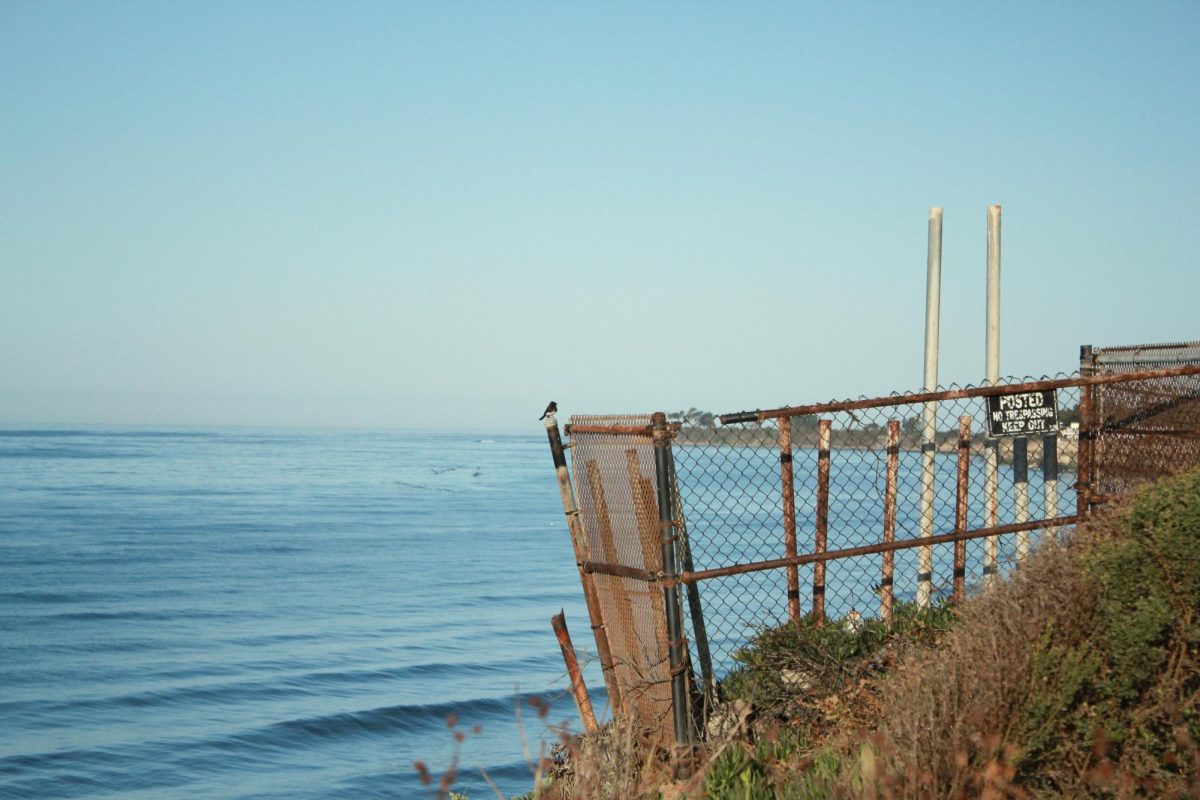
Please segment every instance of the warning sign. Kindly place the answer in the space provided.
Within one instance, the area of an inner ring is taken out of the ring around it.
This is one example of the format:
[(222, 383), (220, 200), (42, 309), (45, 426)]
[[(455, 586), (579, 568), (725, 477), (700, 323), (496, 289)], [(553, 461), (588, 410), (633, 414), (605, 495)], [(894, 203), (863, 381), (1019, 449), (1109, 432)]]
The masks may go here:
[(1049, 433), (1058, 431), (1057, 398), (1055, 389), (987, 397), (989, 432), (991, 437)]

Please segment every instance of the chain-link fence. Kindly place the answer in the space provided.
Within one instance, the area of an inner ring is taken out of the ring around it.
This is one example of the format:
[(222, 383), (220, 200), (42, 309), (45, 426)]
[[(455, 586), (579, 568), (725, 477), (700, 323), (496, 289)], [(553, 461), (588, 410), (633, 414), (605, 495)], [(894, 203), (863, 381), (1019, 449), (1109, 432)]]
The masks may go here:
[[(1095, 438), (1096, 482), (1093, 492), (1100, 497), (1123, 494), (1139, 482), (1152, 479), (1162, 474), (1165, 465), (1200, 463), (1200, 417), (1197, 400), (1200, 395), (1200, 374), (1125, 381), (1100, 386), (1095, 390), (1094, 409), (1097, 430)], [(1122, 375), (1200, 363), (1200, 343), (1179, 343), (1103, 348), (1087, 346), (1081, 349), (1081, 370), (1087, 375)]]
[[(1054, 535), (1057, 525), (1033, 526), (1042, 521), (1073, 517), (1077, 509), (1075, 489), (1078, 454), (1078, 385), (1038, 392), (1049, 397), (1058, 421), (1055, 433), (989, 439), (987, 398), (953, 386), (930, 401), (913, 402), (899, 397), (825, 404), (809, 413), (769, 416), (728, 415), (732, 422), (718, 427), (682, 426), (674, 442), (682, 513), (701, 594), (715, 674), (719, 677), (730, 668), (733, 654), (756, 632), (807, 613), (828, 618), (888, 615), (894, 603), (927, 603), (981, 585), (989, 576), (1009, 568), (1042, 537)], [(941, 535), (1026, 525), (1025, 530), (926, 547), (903, 547), (879, 552), (880, 546)], [(811, 555), (810, 562), (722, 575), (728, 569)], [(1031, 396), (1039, 384), (1011, 381), (1004, 387)]]
[(1018, 563), (1041, 541), (1080, 521), (1093, 506), (1141, 481), (1200, 463), (1200, 367), (1194, 363), (1155, 369), (1099, 369), (1085, 357), (1081, 374), (724, 415), (693, 414), (571, 418), (573, 491), (553, 418), (547, 424), (598, 649), (614, 711), (660, 726), (673, 714), (676, 744), (686, 744), (684, 718), (713, 698), (717, 684), (735, 665), (735, 655), (760, 631), (804, 616), (829, 624), (866, 617), (890, 618), (899, 603), (922, 606), (974, 592)]

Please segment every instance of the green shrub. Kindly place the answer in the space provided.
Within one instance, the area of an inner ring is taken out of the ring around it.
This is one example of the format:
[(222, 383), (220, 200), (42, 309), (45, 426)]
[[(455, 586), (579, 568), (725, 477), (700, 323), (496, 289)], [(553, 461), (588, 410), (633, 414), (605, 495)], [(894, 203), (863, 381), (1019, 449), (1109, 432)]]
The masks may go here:
[(722, 698), (746, 700), (757, 709), (788, 716), (797, 710), (789, 702), (799, 694), (825, 696), (839, 692), (848, 681), (868, 673), (879, 672), (884, 665), (877, 657), (886, 646), (897, 641), (930, 643), (951, 626), (955, 614), (948, 602), (943, 601), (921, 611), (914, 603), (896, 603), (890, 626), (879, 619), (833, 620), (819, 626), (811, 613), (793, 622), (762, 630), (732, 656), (740, 664), (726, 676), (720, 687)]
[(1153, 782), (1191, 758), (1178, 740), (1185, 732), (1195, 739), (1197, 674), (1197, 610), (1200, 606), (1200, 474), (1190, 473), (1160, 482), (1142, 492), (1124, 512), (1113, 533), (1098, 540), (1082, 554), (1078, 590), (1095, 594), (1088, 618), (1073, 640), (1057, 641), (1052, 617), (1030, 663), (1030, 694), (1020, 714), (1021, 773), (1034, 784), (1063, 789), (1061, 779), (1038, 769), (1058, 763), (1117, 763), (1133, 780)]

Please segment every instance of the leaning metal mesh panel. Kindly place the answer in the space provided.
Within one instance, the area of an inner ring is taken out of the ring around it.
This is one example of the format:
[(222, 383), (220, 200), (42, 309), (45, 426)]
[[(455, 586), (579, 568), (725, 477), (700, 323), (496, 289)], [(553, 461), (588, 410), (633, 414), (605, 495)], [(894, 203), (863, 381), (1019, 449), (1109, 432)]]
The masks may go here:
[[(950, 533), (956, 529), (960, 459), (965, 462), (965, 529), (973, 530), (1074, 514), (1076, 503), (1074, 488), (1077, 451), (1074, 421), (1079, 398), (1077, 386), (1056, 391), (1061, 431), (1056, 436), (1058, 480), (1045, 481), (1042, 470), (1043, 436), (1027, 437), (1028, 468), (1023, 482), (1014, 469), (1014, 439), (1001, 438), (988, 447), (986, 400), (979, 398), (944, 400), (932, 405), (933, 447), (927, 457), (921, 448), (925, 403), (901, 402), (879, 408), (833, 410), (821, 416), (828, 421), (831, 442), (826, 456), (818, 446), (821, 423), (816, 415), (790, 418), (796, 554), (818, 553), (823, 532), (824, 552), (876, 545), (884, 542), (888, 423), (897, 422), (894, 540)], [(680, 498), (696, 572), (786, 557), (786, 526), (779, 422), (770, 420), (719, 427), (685, 426), (676, 439), (675, 458)], [(736, 666), (738, 652), (758, 631), (789, 619), (787, 567), (702, 580), (700, 589), (717, 678)], [(875, 553), (828, 560), (824, 565), (823, 595), (818, 564), (803, 564), (795, 569), (802, 614), (811, 613), (821, 597), (827, 619), (880, 614), (884, 555)], [(992, 537), (964, 543), (966, 590), (984, 585), (989, 575), (1007, 571), (1022, 553), (1056, 531), (1052, 529)], [(917, 598), (923, 547), (897, 550), (892, 557), (895, 602), (912, 602)], [(930, 548), (933, 596), (949, 595), (953, 588), (955, 544), (939, 544)], [(966, 448), (959, 448), (960, 417), (970, 418), (971, 434)], [(930, 464), (931, 492), (923, 499), (927, 459)]]
[[(654, 444), (649, 434), (579, 432), (576, 426), (649, 426), (650, 415), (632, 416), (572, 416), (570, 430), (572, 463), (589, 561), (659, 573), (662, 567), (655, 479)], [(619, 712), (634, 715), (645, 726), (660, 729), (671, 712), (670, 674), (662, 587), (658, 583), (596, 573), (596, 586), (624, 708)]]

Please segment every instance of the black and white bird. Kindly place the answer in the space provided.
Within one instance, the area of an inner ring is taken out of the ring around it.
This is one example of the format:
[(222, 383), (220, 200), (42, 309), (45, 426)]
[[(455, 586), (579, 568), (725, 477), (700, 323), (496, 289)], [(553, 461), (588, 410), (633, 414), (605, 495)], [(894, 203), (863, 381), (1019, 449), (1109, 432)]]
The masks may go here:
[(548, 416), (555, 414), (557, 410), (557, 405), (555, 401), (551, 401), (546, 408), (543, 414), (539, 419), (539, 421), (544, 420)]

